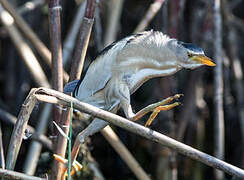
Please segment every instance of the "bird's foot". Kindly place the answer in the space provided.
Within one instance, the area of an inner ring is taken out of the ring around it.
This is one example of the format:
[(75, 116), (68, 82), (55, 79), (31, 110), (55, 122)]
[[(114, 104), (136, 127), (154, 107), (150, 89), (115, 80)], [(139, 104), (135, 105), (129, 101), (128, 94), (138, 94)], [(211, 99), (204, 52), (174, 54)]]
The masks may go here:
[[(60, 156), (56, 154), (52, 155), (54, 156), (54, 159), (61, 163), (65, 165), (65, 168), (62, 176), (62, 180), (65, 180), (68, 176), (67, 170), (68, 164), (68, 160), (63, 158), (63, 157)], [(79, 172), (82, 168), (82, 165), (77, 161), (75, 160), (72, 165), (72, 168), (70, 174), (72, 177), (78, 170)]]
[[(132, 120), (135, 121), (139, 119), (145, 115), (146, 114), (150, 112), (152, 112), (151, 116), (150, 116), (145, 125), (146, 127), (150, 126), (150, 125), (160, 111), (164, 111), (169, 110), (181, 104), (180, 102), (176, 102), (171, 104), (168, 104), (169, 103), (173, 101), (178, 99), (184, 95), (182, 94), (177, 94), (173, 96), (171, 96), (156, 103), (149, 105), (138, 112), (135, 115)], [(168, 105), (166, 105), (167, 103)]]
[(149, 127), (160, 111), (166, 111), (171, 109), (177, 106), (181, 105), (181, 104), (180, 102), (176, 102), (168, 105), (159, 106), (155, 108), (149, 118), (145, 124), (146, 127)]

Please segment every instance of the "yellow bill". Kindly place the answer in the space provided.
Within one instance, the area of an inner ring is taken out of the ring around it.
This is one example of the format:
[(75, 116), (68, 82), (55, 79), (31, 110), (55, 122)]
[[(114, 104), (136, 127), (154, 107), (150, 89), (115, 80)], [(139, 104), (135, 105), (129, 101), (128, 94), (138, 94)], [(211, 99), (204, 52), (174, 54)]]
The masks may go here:
[(189, 58), (192, 59), (190, 60), (196, 61), (205, 65), (210, 66), (215, 66), (217, 65), (213, 62), (212, 61), (211, 59), (206, 56), (202, 55), (195, 55)]

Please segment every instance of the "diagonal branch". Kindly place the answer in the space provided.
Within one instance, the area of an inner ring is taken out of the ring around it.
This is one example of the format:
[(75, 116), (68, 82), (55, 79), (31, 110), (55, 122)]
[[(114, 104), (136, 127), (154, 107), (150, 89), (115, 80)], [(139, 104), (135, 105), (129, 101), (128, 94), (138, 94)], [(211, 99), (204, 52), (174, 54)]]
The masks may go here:
[(129, 131), (142, 136), (148, 139), (168, 147), (173, 149), (180, 153), (189, 157), (193, 159), (201, 162), (207, 165), (223, 171), (231, 175), (239, 177), (244, 179), (244, 170), (232, 165), (200, 151), (173, 139), (158, 132), (154, 131), (150, 129), (128, 120), (115, 114), (102, 110), (96, 107), (80, 101), (72, 97), (48, 88), (40, 88), (33, 90), (36, 92), (31, 91), (31, 94), (41, 101), (68, 106), (72, 103), (74, 108), (98, 118), (103, 119), (115, 125), (125, 129)]

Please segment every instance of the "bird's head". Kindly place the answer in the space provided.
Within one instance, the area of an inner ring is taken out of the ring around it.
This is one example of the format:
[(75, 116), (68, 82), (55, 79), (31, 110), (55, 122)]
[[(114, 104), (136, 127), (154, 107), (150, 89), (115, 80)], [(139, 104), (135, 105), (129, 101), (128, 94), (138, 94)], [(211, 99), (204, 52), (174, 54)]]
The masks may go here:
[(176, 52), (175, 53), (177, 57), (179, 65), (185, 68), (193, 69), (200, 66), (204, 65), (211, 66), (215, 66), (215, 64), (211, 59), (206, 56), (201, 48), (191, 43), (186, 43), (179, 41), (176, 40), (174, 43), (174, 47), (171, 49)]

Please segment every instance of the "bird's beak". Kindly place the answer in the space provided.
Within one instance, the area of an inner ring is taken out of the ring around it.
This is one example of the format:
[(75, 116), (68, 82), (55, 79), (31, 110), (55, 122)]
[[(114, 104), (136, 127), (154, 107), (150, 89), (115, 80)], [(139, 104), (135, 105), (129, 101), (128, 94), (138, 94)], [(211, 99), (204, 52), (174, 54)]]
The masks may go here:
[(213, 62), (212, 61), (211, 59), (206, 56), (202, 55), (193, 55), (195, 56), (191, 56), (190, 59), (199, 63), (209, 66), (215, 66), (217, 65)]

